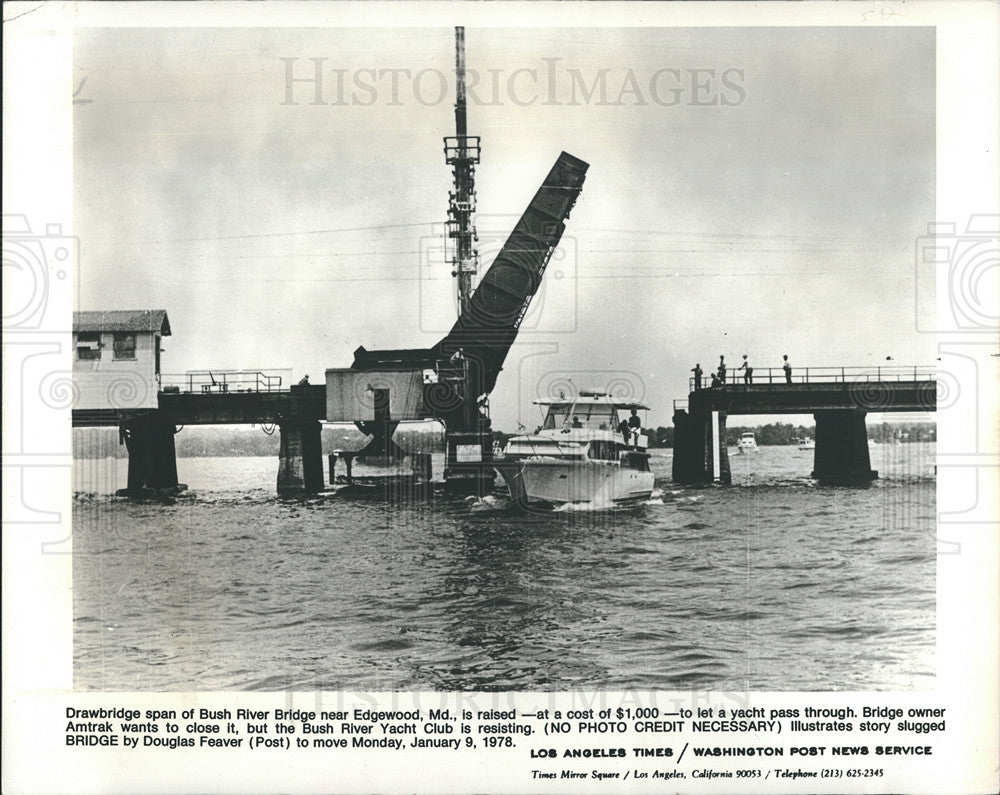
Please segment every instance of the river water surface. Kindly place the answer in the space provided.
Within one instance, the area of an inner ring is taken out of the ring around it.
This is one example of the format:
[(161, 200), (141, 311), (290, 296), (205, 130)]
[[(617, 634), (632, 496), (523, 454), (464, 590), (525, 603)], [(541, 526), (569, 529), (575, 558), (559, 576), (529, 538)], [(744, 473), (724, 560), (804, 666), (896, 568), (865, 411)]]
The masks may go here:
[(547, 690), (596, 689), (903, 690), (933, 686), (935, 631), (935, 488), (933, 443), (874, 447), (871, 464), (883, 477), (867, 489), (822, 488), (808, 478), (813, 453), (790, 447), (763, 447), (748, 456), (732, 455), (732, 487), (682, 488), (670, 483), (670, 451), (654, 451), (656, 490), (648, 503), (618, 510), (592, 506), (535, 514), (518, 513), (499, 492), (483, 500), (454, 498), (404, 505), (325, 494), (305, 500), (280, 500), (274, 493), (276, 458), (180, 458), (179, 476), (192, 490), (170, 504), (134, 503), (110, 496), (126, 480), (125, 460), (76, 461), (74, 513), (74, 675), (76, 688), (86, 690)]

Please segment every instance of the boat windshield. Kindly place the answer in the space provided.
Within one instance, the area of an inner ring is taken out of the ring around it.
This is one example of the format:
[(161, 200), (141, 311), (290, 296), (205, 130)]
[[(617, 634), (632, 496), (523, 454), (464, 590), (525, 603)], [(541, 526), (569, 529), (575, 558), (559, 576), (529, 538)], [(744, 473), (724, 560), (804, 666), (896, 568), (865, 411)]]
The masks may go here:
[(563, 404), (553, 405), (549, 407), (543, 426), (546, 429), (557, 429), (565, 427), (579, 427), (600, 430), (615, 430), (618, 424), (616, 411), (613, 406), (603, 405), (590, 405), (583, 403), (577, 405)]

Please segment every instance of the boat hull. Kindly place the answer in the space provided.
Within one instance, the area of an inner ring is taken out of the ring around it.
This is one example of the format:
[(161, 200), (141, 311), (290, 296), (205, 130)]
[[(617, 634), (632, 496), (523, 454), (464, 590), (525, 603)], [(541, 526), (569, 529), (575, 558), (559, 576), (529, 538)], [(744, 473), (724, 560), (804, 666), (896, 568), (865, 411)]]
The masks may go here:
[(496, 467), (506, 483), (512, 499), (520, 504), (615, 503), (645, 499), (651, 495), (654, 482), (653, 473), (612, 464), (586, 460), (569, 462), (555, 459), (533, 459), (526, 461), (506, 462)]

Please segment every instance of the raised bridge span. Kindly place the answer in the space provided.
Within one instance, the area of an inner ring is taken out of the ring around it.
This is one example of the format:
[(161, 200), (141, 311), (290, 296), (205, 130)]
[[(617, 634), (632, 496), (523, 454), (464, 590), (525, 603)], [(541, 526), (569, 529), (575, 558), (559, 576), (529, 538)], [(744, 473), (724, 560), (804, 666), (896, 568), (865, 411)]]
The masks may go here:
[[(175, 377), (158, 385), (155, 407), (120, 410), (106, 404), (73, 410), (73, 427), (117, 425), (129, 456), (128, 494), (178, 489), (174, 438), (177, 426), (199, 424), (276, 424), (280, 431), (278, 492), (289, 493), (316, 491), (323, 487), (321, 422), (353, 422), (373, 439), (363, 452), (390, 460), (397, 451), (390, 438), (399, 421), (438, 419), (445, 426), (445, 484), (454, 491), (485, 494), (494, 483), (492, 432), (486, 400), (493, 388), (554, 251), (558, 246), (568, 218), (582, 190), (589, 164), (562, 151), (446, 336), (430, 349), (356, 350), (351, 368), (328, 368), (325, 385), (284, 385), (272, 374), (207, 371)], [(473, 136), (463, 136), (450, 146), (449, 164), (471, 150)]]
[(891, 366), (887, 367), (807, 368), (787, 372), (779, 368), (754, 370), (749, 379), (740, 370), (727, 372), (725, 381), (712, 386), (692, 380), (687, 400), (675, 402), (674, 427), (673, 481), (688, 484), (731, 481), (725, 426), (729, 415), (813, 414), (816, 424), (813, 476), (824, 485), (865, 485), (878, 477), (871, 467), (866, 422), (868, 412), (935, 412), (937, 387), (933, 368)]

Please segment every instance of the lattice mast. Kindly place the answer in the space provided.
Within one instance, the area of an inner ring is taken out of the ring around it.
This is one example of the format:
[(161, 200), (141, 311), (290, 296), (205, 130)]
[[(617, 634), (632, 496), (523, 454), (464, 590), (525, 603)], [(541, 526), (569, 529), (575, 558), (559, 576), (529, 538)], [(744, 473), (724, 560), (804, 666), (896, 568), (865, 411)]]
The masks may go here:
[(467, 311), (473, 291), (473, 280), (478, 268), (478, 253), (475, 247), (477, 240), (474, 218), (476, 203), (476, 196), (474, 183), (475, 165), (480, 161), (480, 137), (467, 135), (465, 62), (465, 42), (464, 27), (456, 27), (456, 96), (455, 113), (456, 135), (444, 137), (445, 162), (453, 167), (454, 190), (450, 192), (447, 229), (449, 238), (453, 241), (452, 252), (452, 275), (457, 278), (458, 312), (460, 316)]

